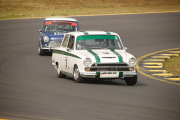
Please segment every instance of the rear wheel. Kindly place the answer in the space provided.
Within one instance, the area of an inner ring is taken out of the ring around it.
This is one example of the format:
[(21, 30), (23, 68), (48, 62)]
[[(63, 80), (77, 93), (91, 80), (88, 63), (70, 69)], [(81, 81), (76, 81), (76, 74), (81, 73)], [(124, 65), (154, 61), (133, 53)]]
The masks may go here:
[(80, 83), (84, 82), (84, 78), (81, 76), (79, 70), (77, 66), (75, 66), (74, 69), (73, 76), (76, 83)]
[(136, 84), (137, 82), (137, 76), (133, 76), (135, 77), (129, 77), (125, 78), (125, 80), (126, 84), (131, 86)]
[(57, 65), (57, 74), (58, 78), (64, 78), (67, 77), (63, 74), (62, 73), (60, 69), (59, 65)]

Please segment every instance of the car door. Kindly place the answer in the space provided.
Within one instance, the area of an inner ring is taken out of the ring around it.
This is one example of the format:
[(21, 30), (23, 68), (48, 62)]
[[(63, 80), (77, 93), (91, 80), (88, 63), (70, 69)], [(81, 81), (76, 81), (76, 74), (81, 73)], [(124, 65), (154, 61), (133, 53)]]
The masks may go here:
[(61, 54), (60, 59), (61, 59), (59, 63), (60, 63), (61, 69), (63, 72), (67, 72), (67, 67), (68, 69), (67, 64), (68, 56), (67, 52), (67, 48), (70, 36), (70, 35), (67, 34), (65, 37), (63, 42), (61, 46)]
[(70, 34), (69, 39), (66, 51), (68, 55), (67, 56), (65, 59), (66, 72), (70, 74), (68, 75), (72, 75), (73, 73), (74, 59), (73, 60), (74, 56), (73, 58), (74, 54), (74, 42), (75, 38), (72, 34), (71, 36)]

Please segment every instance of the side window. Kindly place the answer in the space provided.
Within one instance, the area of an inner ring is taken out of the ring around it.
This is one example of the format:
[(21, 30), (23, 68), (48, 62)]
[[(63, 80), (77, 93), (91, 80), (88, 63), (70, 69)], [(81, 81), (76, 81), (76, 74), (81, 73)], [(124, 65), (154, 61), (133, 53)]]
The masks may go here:
[(68, 44), (68, 48), (73, 49), (74, 43), (74, 39), (75, 37), (74, 36), (70, 36), (69, 43)]
[(63, 47), (67, 47), (69, 38), (69, 35), (66, 35), (64, 40), (62, 44)]

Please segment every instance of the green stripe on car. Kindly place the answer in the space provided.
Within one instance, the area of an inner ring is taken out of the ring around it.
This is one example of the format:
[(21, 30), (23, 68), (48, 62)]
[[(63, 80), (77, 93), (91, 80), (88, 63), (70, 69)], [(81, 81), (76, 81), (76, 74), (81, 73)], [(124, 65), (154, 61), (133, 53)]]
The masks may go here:
[(96, 78), (100, 78), (100, 72), (96, 72)]
[(119, 72), (119, 78), (123, 77), (123, 72)]
[(84, 32), (84, 35), (88, 35), (88, 33), (86, 32)]
[[(118, 56), (119, 62), (123, 62), (123, 59), (121, 55), (113, 49), (110, 50), (113, 52)], [(123, 72), (119, 72), (119, 78), (123, 77)]]
[(108, 32), (106, 34), (110, 35), (112, 33)]
[(89, 52), (95, 57), (96, 61), (96, 63), (100, 63), (101, 61), (100, 62), (100, 57), (94, 52), (91, 50), (86, 50)]
[(71, 53), (60, 50), (53, 50), (53, 53), (55, 53), (69, 56), (81, 59), (80, 57)]
[(113, 49), (110, 50), (113, 52), (118, 56), (119, 62), (123, 62), (123, 59), (121, 55)]
[(73, 74), (63, 71), (60, 71), (65, 75), (73, 77)]
[[(94, 39), (108, 39), (119, 40), (118, 36), (114, 35), (88, 35), (88, 32), (87, 35), (82, 36), (78, 36), (77, 39), (77, 41), (85, 40)], [(84, 32), (84, 34), (85, 34), (85, 33)]]
[[(100, 63), (101, 61), (100, 62), (100, 57), (94, 52), (91, 50), (86, 50), (89, 52), (95, 57), (96, 61), (96, 63)], [(96, 72), (96, 78), (100, 78), (100, 72)]]

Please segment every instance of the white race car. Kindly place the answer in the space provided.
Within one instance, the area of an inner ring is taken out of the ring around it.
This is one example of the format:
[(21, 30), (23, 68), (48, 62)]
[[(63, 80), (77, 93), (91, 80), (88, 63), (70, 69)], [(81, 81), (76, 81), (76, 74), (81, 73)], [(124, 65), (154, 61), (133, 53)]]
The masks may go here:
[(136, 60), (136, 58), (132, 55), (130, 53), (126, 52), (126, 48), (124, 47), (120, 38), (119, 35), (113, 32), (95, 31), (80, 31), (76, 32), (72, 32), (68, 33), (64, 36), (61, 46), (53, 49), (52, 58), (52, 64), (57, 71), (58, 78), (62, 78), (68, 76), (73, 77), (76, 83), (84, 82), (87, 78), (100, 80), (107, 79), (117, 79), (119, 78), (126, 81), (127, 85), (135, 85), (137, 81)]

